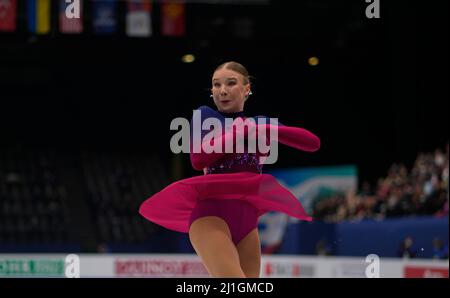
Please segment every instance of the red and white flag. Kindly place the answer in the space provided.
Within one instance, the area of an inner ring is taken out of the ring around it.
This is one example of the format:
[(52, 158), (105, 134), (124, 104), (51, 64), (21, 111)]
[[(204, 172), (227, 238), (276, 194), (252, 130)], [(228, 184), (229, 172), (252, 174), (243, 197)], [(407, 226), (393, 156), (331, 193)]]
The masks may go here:
[(128, 8), (126, 18), (126, 35), (134, 37), (147, 37), (152, 35), (151, 10), (152, 6), (150, 0), (128, 0), (127, 7)]
[(0, 31), (8, 32), (12, 32), (16, 30), (16, 11), (17, 5), (16, 0), (0, 0)]

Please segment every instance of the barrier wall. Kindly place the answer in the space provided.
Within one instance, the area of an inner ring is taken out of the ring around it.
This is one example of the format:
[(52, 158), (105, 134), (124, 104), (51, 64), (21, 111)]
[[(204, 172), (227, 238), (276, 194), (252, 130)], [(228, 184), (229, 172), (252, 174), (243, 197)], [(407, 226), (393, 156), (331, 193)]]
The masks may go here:
[(439, 218), (431, 217), (413, 217), (415, 218), (387, 219), (382, 221), (366, 220), (358, 222), (344, 222), (335, 224), (323, 223), (316, 221), (310, 223), (302, 222), (291, 224), (287, 227), (283, 243), (279, 252), (283, 254), (315, 254), (317, 243), (324, 238), (333, 255), (342, 256), (365, 256), (369, 254), (376, 254), (382, 257), (397, 257), (399, 247), (405, 237), (410, 236), (414, 240), (413, 249), (417, 251), (417, 257), (424, 258), (432, 258), (433, 254), (433, 239), (440, 238), (443, 242), (448, 244), (449, 226), (448, 217)]
[[(84, 278), (152, 278), (156, 277), (195, 278), (209, 277), (198, 256), (190, 254), (119, 254), (109, 255), (87, 254), (75, 255), (75, 260), (73, 255), (51, 254), (0, 254), (0, 277), (52, 277), (61, 278), (74, 276), (74, 272), (79, 269), (79, 277)], [(440, 260), (433, 261), (427, 260), (409, 260), (403, 259), (381, 258), (374, 263), (374, 259), (366, 260), (366, 257), (353, 257), (281, 256), (270, 256), (264, 255), (262, 259), (261, 270), (261, 277), (281, 277), (333, 278), (340, 277), (358, 278), (375, 277), (378, 270), (380, 278), (427, 277), (437, 277), (448, 278), (449, 262)], [(377, 261), (380, 266), (373, 269)]]

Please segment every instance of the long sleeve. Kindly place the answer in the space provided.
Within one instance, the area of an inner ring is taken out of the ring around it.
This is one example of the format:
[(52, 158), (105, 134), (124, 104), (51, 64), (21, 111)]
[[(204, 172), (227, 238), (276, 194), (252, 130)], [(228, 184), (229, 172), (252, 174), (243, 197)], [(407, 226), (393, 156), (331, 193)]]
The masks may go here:
[[(320, 147), (320, 139), (308, 130), (302, 128), (279, 125), (272, 129), (278, 129), (278, 142), (296, 149), (309, 152), (317, 151)], [(201, 170), (218, 160), (226, 153), (219, 153), (214, 152), (210, 153), (200, 152), (202, 153), (193, 153), (192, 147), (191, 149), (190, 157), (193, 168), (197, 170)], [(222, 152), (224, 152), (225, 143), (234, 141), (234, 135), (231, 130), (221, 135), (222, 148)], [(258, 125), (258, 129), (265, 128), (268, 130), (265, 136), (269, 136), (269, 130), (272, 125)], [(211, 139), (211, 146), (213, 146), (215, 140)], [(247, 136), (247, 131), (245, 131), (245, 136)]]
[(214, 141), (221, 141), (222, 147), (221, 153), (211, 152), (213, 153), (207, 153), (203, 152), (203, 140), (202, 142), (201, 153), (193, 153), (193, 147), (191, 143), (190, 157), (191, 163), (194, 169), (201, 170), (206, 167), (210, 165), (221, 158), (225, 154), (225, 144), (230, 142), (234, 142), (234, 135), (232, 130), (223, 133), (219, 138), (213, 138), (210, 143), (211, 146), (214, 146)]
[[(321, 143), (319, 138), (308, 130), (298, 127), (286, 126), (280, 123), (276, 125), (272, 124), (260, 124), (256, 125), (257, 129), (257, 134), (259, 129), (266, 129), (266, 135), (268, 139), (271, 129), (278, 129), (278, 142), (296, 149), (309, 152), (313, 152), (317, 151), (320, 147)], [(262, 116), (257, 116), (256, 118), (266, 118), (268, 117)]]
[(312, 152), (317, 151), (320, 147), (321, 143), (319, 138), (308, 130), (302, 128), (286, 126), (278, 126), (278, 136), (279, 142), (286, 145), (303, 151)]

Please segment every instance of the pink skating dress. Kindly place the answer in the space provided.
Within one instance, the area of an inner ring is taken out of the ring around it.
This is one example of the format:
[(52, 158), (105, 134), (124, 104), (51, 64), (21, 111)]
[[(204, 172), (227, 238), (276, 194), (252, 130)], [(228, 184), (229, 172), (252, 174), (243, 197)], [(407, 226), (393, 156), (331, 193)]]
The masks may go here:
[[(272, 175), (262, 173), (262, 165), (259, 161), (260, 153), (194, 153), (190, 153), (192, 166), (197, 170), (203, 170), (204, 174), (174, 182), (144, 201), (140, 206), (139, 213), (147, 219), (170, 230), (187, 233), (192, 222), (197, 218), (210, 215), (221, 217), (226, 221), (229, 227), (235, 244), (239, 242), (248, 232), (255, 228), (259, 217), (269, 211), (277, 211), (305, 221), (313, 220), (305, 211), (298, 199), (287, 189), (280, 184)], [(276, 128), (278, 132), (278, 142), (303, 151), (314, 152), (320, 148), (320, 139), (305, 129), (277, 124)], [(207, 118), (214, 117), (224, 123), (225, 118), (245, 117), (244, 112), (234, 113), (225, 113), (216, 111), (206, 106), (200, 107), (202, 121)], [(271, 124), (257, 125), (257, 129), (269, 129)], [(202, 132), (202, 138), (207, 134)]]

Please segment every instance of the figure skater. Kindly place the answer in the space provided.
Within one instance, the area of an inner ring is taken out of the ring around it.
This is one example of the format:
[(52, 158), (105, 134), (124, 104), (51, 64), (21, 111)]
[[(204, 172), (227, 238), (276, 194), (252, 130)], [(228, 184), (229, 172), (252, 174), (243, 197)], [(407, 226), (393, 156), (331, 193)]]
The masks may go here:
[[(203, 171), (205, 174), (174, 182), (142, 203), (139, 213), (147, 219), (171, 230), (188, 233), (193, 247), (205, 266), (210, 276), (226, 278), (245, 277), (252, 278), (259, 277), (260, 271), (261, 249), (257, 226), (258, 217), (269, 211), (282, 212), (299, 219), (307, 221), (313, 220), (306, 213), (298, 199), (278, 182), (272, 175), (262, 173), (261, 152), (251, 153), (245, 151), (241, 153), (206, 153), (202, 150), (198, 153), (193, 153), (191, 140), (190, 160), (194, 169)], [(237, 62), (227, 62), (217, 67), (212, 76), (212, 97), (218, 111), (205, 106), (200, 107), (202, 121), (207, 118), (214, 117), (225, 123), (225, 118), (245, 119), (244, 104), (251, 94), (251, 82), (246, 68)], [(320, 148), (320, 139), (306, 129), (277, 124), (278, 142), (304, 151), (313, 152)], [(230, 135), (224, 132), (221, 136), (225, 141)], [(261, 124), (255, 126), (260, 129)], [(263, 128), (270, 127), (266, 124)], [(202, 138), (206, 135), (202, 132)]]

